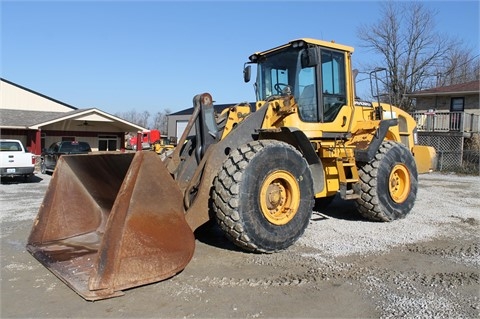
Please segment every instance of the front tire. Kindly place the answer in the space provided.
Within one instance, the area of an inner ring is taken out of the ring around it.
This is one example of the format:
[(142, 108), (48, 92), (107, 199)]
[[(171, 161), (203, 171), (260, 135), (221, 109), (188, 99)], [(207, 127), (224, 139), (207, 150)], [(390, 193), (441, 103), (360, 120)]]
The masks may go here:
[(304, 232), (310, 221), (314, 199), (313, 188), (313, 180), (308, 164), (299, 151), (289, 144), (273, 140), (262, 140), (249, 143), (232, 152), (224, 163), (219, 174), (215, 179), (213, 193), (213, 206), (218, 224), (234, 244), (248, 251), (269, 253), (285, 249), (294, 243)]
[(361, 197), (355, 201), (359, 212), (362, 216), (373, 221), (391, 221), (403, 218), (410, 212), (414, 205), (415, 200), (418, 187), (418, 175), (414, 159), (410, 151), (402, 144), (391, 141), (387, 141), (382, 143), (374, 159), (362, 166), (359, 170), (359, 174), (361, 186)]

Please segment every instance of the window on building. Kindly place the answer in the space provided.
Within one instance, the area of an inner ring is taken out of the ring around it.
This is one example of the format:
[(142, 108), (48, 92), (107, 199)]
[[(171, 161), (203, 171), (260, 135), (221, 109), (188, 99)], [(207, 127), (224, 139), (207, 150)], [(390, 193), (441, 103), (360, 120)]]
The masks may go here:
[(451, 112), (463, 112), (464, 110), (464, 98), (462, 97), (451, 98)]

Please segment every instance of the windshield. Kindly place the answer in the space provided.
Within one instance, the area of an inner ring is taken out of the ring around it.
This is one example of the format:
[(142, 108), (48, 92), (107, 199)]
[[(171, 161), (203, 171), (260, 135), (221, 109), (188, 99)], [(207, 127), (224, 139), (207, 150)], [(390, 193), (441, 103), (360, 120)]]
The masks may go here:
[[(256, 87), (257, 100), (266, 100), (271, 96), (289, 93), (293, 95), (299, 107), (299, 117), (306, 122), (330, 122), (334, 120), (340, 109), (346, 102), (345, 64), (343, 52), (322, 48), (318, 65), (311, 65), (302, 67), (302, 54), (305, 55), (306, 51), (302, 49), (289, 47), (283, 50), (262, 57), (258, 60)], [(317, 77), (321, 77), (322, 81), (317, 81)]]
[(294, 94), (293, 89), (295, 86), (295, 81), (296, 71), (299, 67), (298, 65), (299, 50), (290, 48), (286, 50), (269, 55), (265, 57), (258, 63), (257, 74), (257, 100), (265, 100), (274, 95), (280, 95), (284, 89), (288, 86), (292, 89), (292, 94)]
[(265, 100), (274, 95), (280, 95), (288, 92), (293, 95), (299, 106), (299, 114), (303, 121), (318, 121), (319, 117), (317, 105), (317, 95), (315, 66), (301, 68), (301, 55), (304, 50), (300, 50), (296, 48), (288, 48), (288, 49), (266, 56), (263, 60), (259, 61), (257, 71), (257, 100)]

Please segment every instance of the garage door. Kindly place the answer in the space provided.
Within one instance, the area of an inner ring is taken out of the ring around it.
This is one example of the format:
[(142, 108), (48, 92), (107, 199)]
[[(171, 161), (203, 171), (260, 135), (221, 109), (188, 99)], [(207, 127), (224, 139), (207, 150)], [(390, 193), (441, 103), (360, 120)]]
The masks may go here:
[(188, 121), (177, 121), (176, 124), (176, 131), (177, 143), (180, 138), (185, 130), (188, 123)]

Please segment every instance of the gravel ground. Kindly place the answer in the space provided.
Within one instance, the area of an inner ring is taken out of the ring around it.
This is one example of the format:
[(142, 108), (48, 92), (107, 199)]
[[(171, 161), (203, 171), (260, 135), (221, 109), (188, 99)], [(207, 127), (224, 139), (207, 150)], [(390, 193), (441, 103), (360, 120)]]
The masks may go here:
[(126, 291), (126, 296), (92, 303), (84, 301), (42, 266), (25, 251), (26, 240), (50, 179), (50, 175), (37, 175), (31, 183), (8, 181), (0, 183), (1, 259), (1, 317), (72, 317), (93, 317), (128, 318), (132, 317), (217, 318), (271, 318), (275, 317), (316, 318), (356, 318), (360, 317), (387, 318), (480, 318), (480, 312), (480, 248), (480, 177), (449, 175), (434, 173), (420, 176), (417, 200), (412, 213), (405, 219), (389, 223), (368, 222), (357, 215), (353, 204), (336, 199), (329, 208), (321, 212), (315, 212), (304, 236), (292, 247), (279, 253), (266, 255), (245, 253), (232, 246), (215, 225), (207, 224), (196, 232), (197, 242), (194, 258), (183, 272), (168, 280)]

